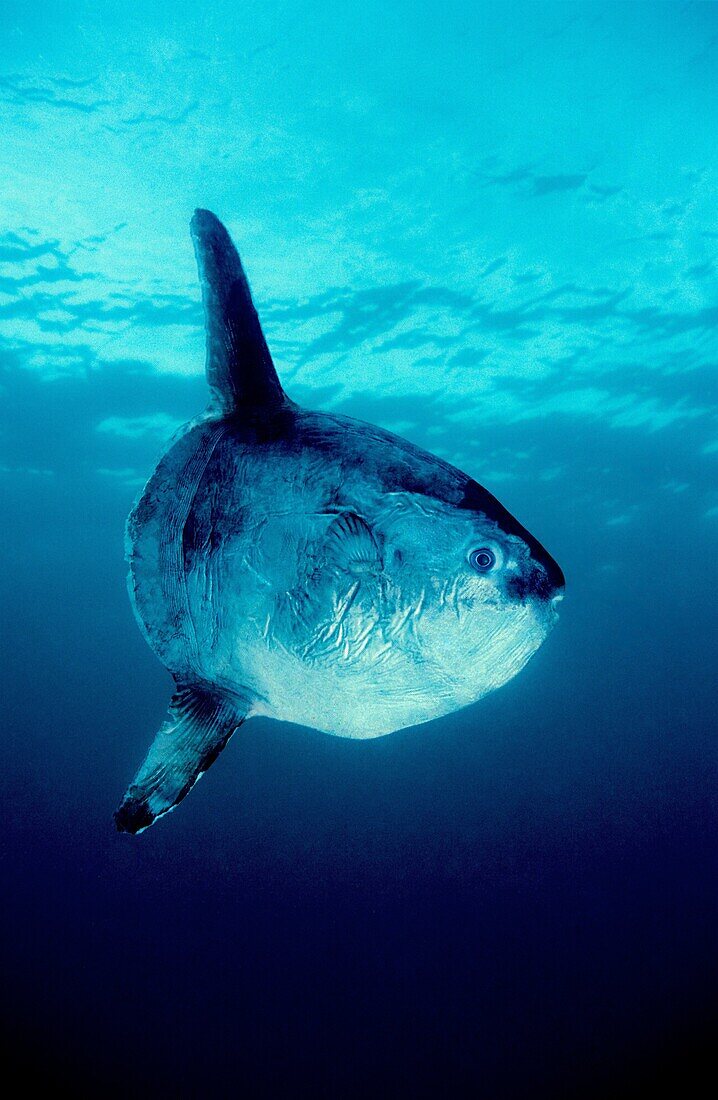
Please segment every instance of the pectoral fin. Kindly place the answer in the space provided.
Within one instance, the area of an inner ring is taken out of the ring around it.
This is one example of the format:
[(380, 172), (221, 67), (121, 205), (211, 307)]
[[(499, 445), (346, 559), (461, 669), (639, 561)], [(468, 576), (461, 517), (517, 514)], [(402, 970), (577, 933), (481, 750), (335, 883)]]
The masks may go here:
[(383, 565), (381, 548), (375, 535), (368, 523), (363, 518), (352, 512), (342, 512), (330, 524), (326, 534), (325, 551), (327, 560), (336, 567), (357, 576), (366, 573), (375, 573), (381, 570)]
[(158, 732), (145, 759), (114, 816), (117, 829), (135, 834), (145, 830), (160, 816), (174, 808), (186, 795), (199, 778), (210, 766), (225, 746), (232, 734), (247, 717), (249, 705), (234, 697), (226, 697), (208, 685), (180, 686), (171, 701), (167, 719)]

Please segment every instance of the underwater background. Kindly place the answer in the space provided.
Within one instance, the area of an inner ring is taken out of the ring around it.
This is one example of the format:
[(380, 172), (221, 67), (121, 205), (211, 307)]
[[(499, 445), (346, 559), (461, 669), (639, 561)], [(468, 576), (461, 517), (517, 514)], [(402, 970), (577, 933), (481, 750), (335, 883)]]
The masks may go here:
[[(1, 1011), (6, 1070), (83, 1095), (229, 1095), (566, 1097), (645, 1095), (660, 1081), (681, 1082), (715, 1040), (718, 943), (715, 702), (716, 682), (718, 251), (718, 6), (698, 3), (259, 2), (7, 2), (0, 37), (0, 490), (2, 497)], [(171, 681), (141, 638), (126, 595), (124, 519), (170, 434), (205, 405), (203, 317), (187, 221), (196, 205), (215, 210), (237, 241), (283, 385), (298, 403), (372, 420), (457, 464), (496, 494), (564, 567), (568, 591), (555, 632), (519, 678), (474, 708), (364, 744), (261, 719), (248, 722), (182, 807), (137, 839), (115, 833), (111, 815), (165, 714)]]

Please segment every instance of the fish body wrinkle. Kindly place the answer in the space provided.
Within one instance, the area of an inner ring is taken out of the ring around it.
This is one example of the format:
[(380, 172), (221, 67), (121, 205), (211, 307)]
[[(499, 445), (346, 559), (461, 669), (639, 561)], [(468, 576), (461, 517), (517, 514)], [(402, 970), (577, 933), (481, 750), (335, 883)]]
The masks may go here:
[(179, 802), (243, 721), (262, 714), (349, 738), (373, 738), (447, 714), (479, 699), (514, 677), (541, 645), (553, 625), (564, 582), (561, 570), (540, 544), (489, 493), (461, 471), (398, 436), (350, 418), (301, 409), (282, 393), (239, 260), (225, 229), (208, 211), (198, 211), (192, 221), (208, 332), (207, 377), (214, 397), (207, 412), (182, 431), (162, 458), (127, 522), (130, 595), (144, 636), (178, 683), (168, 716), (116, 815), (118, 828), (138, 833)]

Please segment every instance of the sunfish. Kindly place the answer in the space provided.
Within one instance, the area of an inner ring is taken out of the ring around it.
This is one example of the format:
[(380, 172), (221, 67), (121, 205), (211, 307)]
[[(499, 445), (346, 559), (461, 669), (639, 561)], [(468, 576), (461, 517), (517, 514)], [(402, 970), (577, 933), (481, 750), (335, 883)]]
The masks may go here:
[(484, 487), (451, 465), (390, 432), (346, 416), (303, 410), (285, 395), (266, 344), (239, 256), (224, 226), (207, 210), (196, 210), (191, 225), (202, 291), (207, 337), (206, 376), (212, 395), (208, 410), (176, 435), (127, 520), (128, 590), (146, 640), (177, 682), (167, 716), (115, 815), (118, 830), (139, 833), (178, 804), (224, 748), (234, 731), (252, 715), (266, 715), (348, 738), (374, 738), (445, 715), (480, 699), (515, 676), (542, 644), (553, 625), (564, 586), (563, 572), (543, 547)]

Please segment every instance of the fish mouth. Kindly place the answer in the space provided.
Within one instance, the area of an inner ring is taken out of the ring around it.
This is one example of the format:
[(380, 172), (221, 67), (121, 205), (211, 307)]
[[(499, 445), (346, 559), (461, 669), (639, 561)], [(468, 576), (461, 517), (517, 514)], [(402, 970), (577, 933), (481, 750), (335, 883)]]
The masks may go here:
[(554, 605), (563, 599), (565, 588), (565, 581), (562, 571), (554, 562), (551, 569), (532, 560), (525, 569), (509, 578), (507, 584), (509, 595), (520, 601), (534, 599)]
[(550, 598), (548, 605), (548, 621), (552, 627), (558, 621), (559, 615), (558, 604), (560, 604), (564, 598), (564, 592), (560, 591)]

